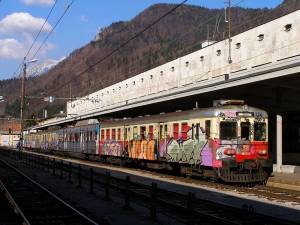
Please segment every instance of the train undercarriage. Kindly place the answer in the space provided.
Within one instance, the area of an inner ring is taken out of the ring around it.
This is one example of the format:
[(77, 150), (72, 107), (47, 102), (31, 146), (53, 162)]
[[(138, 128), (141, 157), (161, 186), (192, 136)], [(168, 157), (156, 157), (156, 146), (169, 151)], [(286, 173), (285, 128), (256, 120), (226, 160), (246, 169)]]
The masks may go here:
[[(44, 153), (61, 156), (74, 158), (87, 160), (91, 161), (95, 161), (108, 164), (133, 168), (137, 168), (164, 173), (187, 177), (191, 177), (219, 182), (234, 184), (253, 184), (257, 183), (262, 184), (266, 184), (267, 180), (270, 175), (271, 171), (270, 165), (263, 165), (259, 162), (257, 168), (244, 168), (245, 164), (238, 166), (231, 167), (225, 168), (217, 168), (205, 167), (197, 165), (181, 164), (172, 162), (168, 162), (165, 160), (155, 160), (155, 161), (136, 159), (125, 157), (121, 157), (102, 155), (102, 156), (77, 152), (50, 150), (49, 151), (33, 149), (26, 149), (30, 151), (35, 151), (40, 153)], [(252, 162), (247, 162), (246, 164), (254, 163)]]

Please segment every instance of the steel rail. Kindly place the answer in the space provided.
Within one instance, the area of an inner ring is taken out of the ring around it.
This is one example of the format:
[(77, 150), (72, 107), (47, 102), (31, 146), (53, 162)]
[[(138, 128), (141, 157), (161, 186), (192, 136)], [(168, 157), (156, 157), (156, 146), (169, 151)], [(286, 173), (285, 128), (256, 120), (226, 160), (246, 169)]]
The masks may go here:
[[(98, 225), (98, 223), (94, 221), (76, 209), (59, 197), (46, 188), (29, 177), (20, 171), (16, 168), (4, 161), (5, 160), (0, 159), (0, 161), (8, 167), (13, 170), (20, 175), (25, 178), (39, 188), (54, 198), (68, 208), (74, 212), (79, 216), (88, 222), (95, 225)], [(30, 223), (20, 208), (16, 203), (13, 198), (11, 194), (9, 194), (10, 199), (12, 200), (16, 207), (16, 208), (20, 214), (23, 218), (27, 225), (30, 225)], [(7, 189), (5, 188), (4, 184), (0, 181), (1, 186), (5, 189), (7, 193), (9, 193)]]
[(0, 187), (5, 193), (9, 201), (17, 212), (17, 214), (18, 214), (22, 217), (24, 224), (29, 225), (31, 225), (27, 218), (26, 217), (23, 212), (15, 201), (11, 194), (10, 193), (1, 180), (0, 178)]

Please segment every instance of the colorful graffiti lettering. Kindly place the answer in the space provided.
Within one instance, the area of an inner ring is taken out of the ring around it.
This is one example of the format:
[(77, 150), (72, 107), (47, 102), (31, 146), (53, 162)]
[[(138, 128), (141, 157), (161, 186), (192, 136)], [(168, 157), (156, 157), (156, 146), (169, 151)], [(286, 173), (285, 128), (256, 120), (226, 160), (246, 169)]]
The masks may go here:
[(157, 159), (156, 147), (157, 145), (155, 140), (148, 140), (144, 139), (142, 140), (134, 140), (130, 141), (128, 148), (128, 153), (130, 158), (142, 159), (153, 160)]
[(106, 155), (117, 156), (123, 156), (124, 143), (121, 141), (110, 140), (106, 140), (101, 142), (100, 143), (100, 154)]

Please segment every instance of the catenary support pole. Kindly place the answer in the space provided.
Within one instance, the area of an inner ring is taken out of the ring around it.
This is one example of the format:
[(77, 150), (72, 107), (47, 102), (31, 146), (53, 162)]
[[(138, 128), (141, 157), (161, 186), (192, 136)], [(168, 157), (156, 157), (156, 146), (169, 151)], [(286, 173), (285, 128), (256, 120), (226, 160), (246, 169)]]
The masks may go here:
[(277, 115), (276, 118), (276, 168), (277, 172), (281, 172), (282, 162), (282, 117), (281, 115)]

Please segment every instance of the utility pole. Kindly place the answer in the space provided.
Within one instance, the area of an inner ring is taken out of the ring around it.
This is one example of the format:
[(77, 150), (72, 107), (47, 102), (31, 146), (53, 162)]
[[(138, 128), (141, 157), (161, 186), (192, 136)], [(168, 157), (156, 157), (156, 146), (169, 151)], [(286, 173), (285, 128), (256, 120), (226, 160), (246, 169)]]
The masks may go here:
[(225, 2), (229, 5), (227, 6), (228, 12), (228, 16), (226, 21), (228, 24), (228, 44), (229, 48), (228, 55), (228, 63), (232, 64), (231, 51), (231, 46), (232, 42), (231, 35), (231, 30), (232, 26), (231, 21), (231, 0), (227, 0), (227, 2)]
[(25, 94), (25, 85), (26, 77), (27, 63), (33, 63), (37, 61), (37, 59), (33, 59), (29, 61), (26, 61), (26, 57), (24, 57), (23, 66), (22, 80), (21, 87), (21, 105), (20, 110), (21, 128), (20, 139), (19, 154), (23, 147), (23, 140), (24, 134), (23, 136), (24, 126), (24, 112)]
[(26, 66), (27, 68), (26, 61), (26, 57), (24, 57), (23, 66), (22, 80), (21, 87), (21, 106), (20, 110), (21, 124), (20, 142), (19, 150), (20, 152), (23, 148), (23, 138), (24, 122), (24, 114), (23, 116), (24, 110), (24, 105), (25, 87), (26, 71)]

